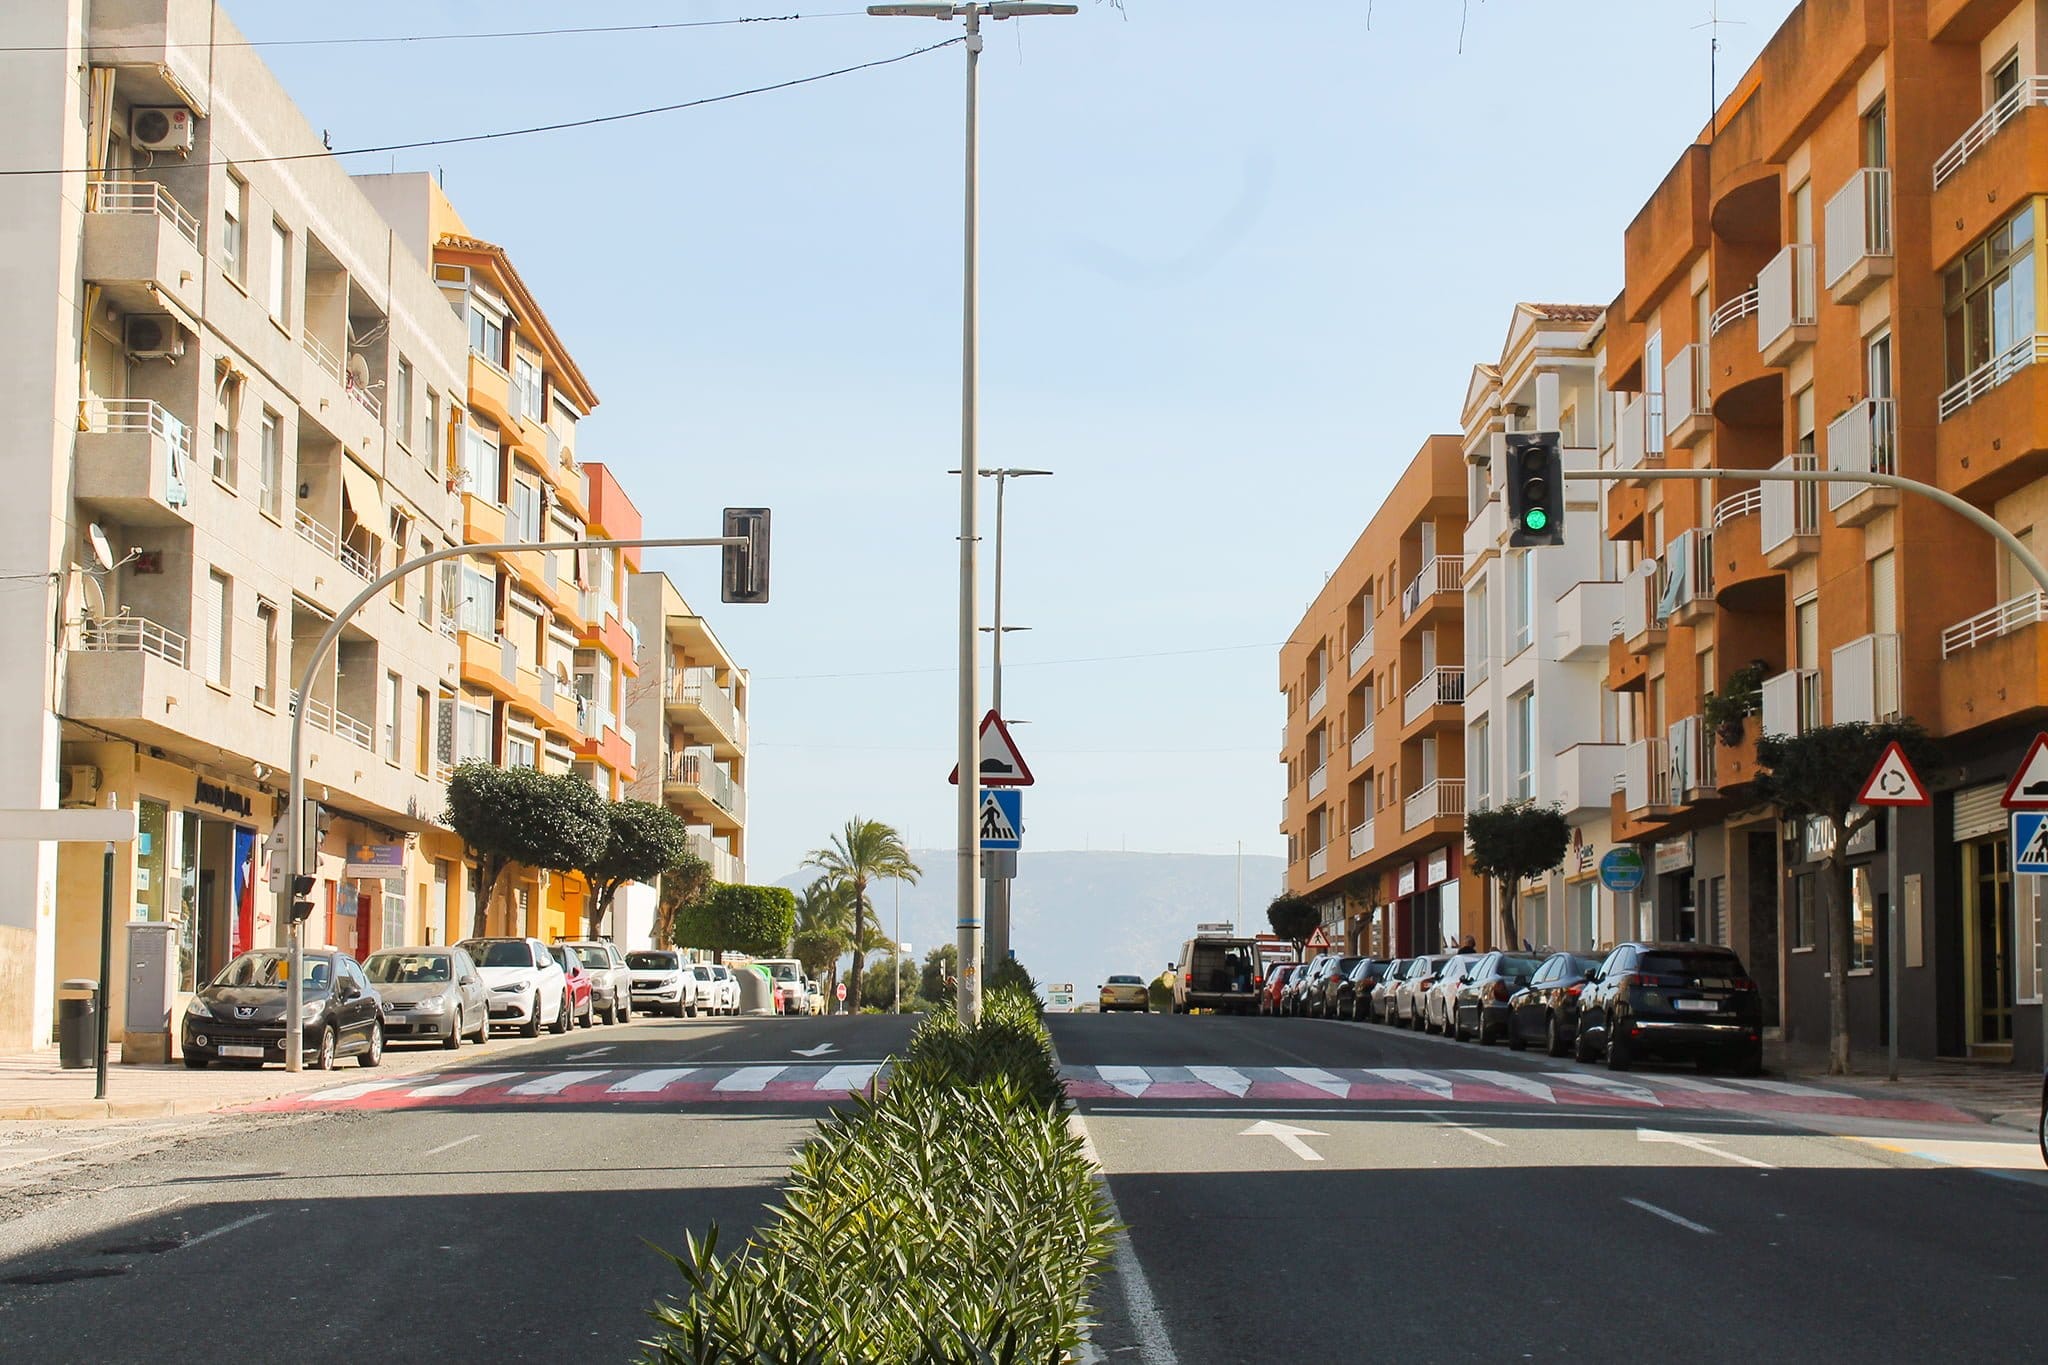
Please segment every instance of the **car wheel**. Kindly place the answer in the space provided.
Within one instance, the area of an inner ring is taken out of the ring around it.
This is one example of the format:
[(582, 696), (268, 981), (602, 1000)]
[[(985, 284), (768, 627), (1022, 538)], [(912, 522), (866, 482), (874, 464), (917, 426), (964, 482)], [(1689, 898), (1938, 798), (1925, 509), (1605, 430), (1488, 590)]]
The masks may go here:
[(530, 1014), (521, 1031), (525, 1037), (536, 1038), (540, 1036), (542, 1025), (542, 1018), (539, 994), (537, 990), (532, 998)]
[(366, 1068), (373, 1068), (381, 1064), (384, 1048), (384, 1035), (380, 1020), (372, 1023), (365, 1051), (358, 1055), (359, 1066)]
[(1518, 1052), (1526, 1051), (1528, 1044), (1521, 1030), (1516, 1014), (1511, 1011), (1506, 1028), (1506, 1041), (1511, 1051)]
[(1608, 1069), (1614, 1071), (1626, 1071), (1632, 1063), (1632, 1050), (1629, 1043), (1620, 1033), (1611, 1017), (1608, 1023), (1605, 1062)]
[(629, 995), (618, 997), (615, 1002), (615, 1008), (617, 1015), (617, 1021), (623, 1023), (631, 1023), (632, 1013)]
[(1594, 1059), (1583, 1022), (1575, 1034), (1572, 1046), (1572, 1055), (1577, 1062), (1590, 1064)]
[(594, 993), (586, 1002), (582, 1022), (584, 1027), (593, 1029), (596, 1025), (596, 1012), (595, 997)]
[(442, 1045), (445, 1050), (459, 1050), (463, 1033), (461, 1012), (459, 1004), (454, 1017), (451, 1022), (448, 1034)]
[(488, 1005), (486, 1004), (483, 1009), (475, 1040), (480, 1047), (490, 1041), (491, 1028)]
[(335, 1042), (334, 1033), (331, 1027), (323, 1026), (318, 1036), (314, 1057), (311, 1064), (314, 1070), (332, 1070), (335, 1060)]
[(556, 1035), (567, 1034), (574, 1026), (575, 1018), (570, 997), (565, 990), (560, 999), (557, 1016), (551, 1029)]
[(686, 1005), (678, 1003), (677, 1012), (678, 1017), (686, 1017), (693, 1019), (697, 1017), (698, 1011), (697, 1004), (693, 1000)]
[[(1736, 1072), (1739, 1076), (1752, 1078), (1762, 1075), (1764, 1070), (1762, 1051), (1760, 1047), (1743, 1055), (1736, 1066)], [(2044, 1136), (2048, 1136), (2048, 1105), (2044, 1105)], [(2048, 1147), (2044, 1147), (2044, 1160), (2048, 1160)]]
[(1551, 1012), (1546, 1014), (1546, 1053), (1553, 1058), (1566, 1056), (1567, 1048), (1561, 1035), (1555, 1013)]
[(187, 1051), (182, 1054), (185, 1067), (192, 1069), (204, 1069), (209, 1063), (211, 1059), (203, 1054)]

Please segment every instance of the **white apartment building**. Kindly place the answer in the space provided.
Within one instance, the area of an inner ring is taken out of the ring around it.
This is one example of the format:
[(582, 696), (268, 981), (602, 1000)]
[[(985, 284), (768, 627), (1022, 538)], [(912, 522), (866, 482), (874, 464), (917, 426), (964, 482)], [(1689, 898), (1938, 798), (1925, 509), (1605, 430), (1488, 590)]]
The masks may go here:
[(663, 573), (641, 573), (629, 583), (631, 616), (645, 646), (640, 674), (628, 687), (628, 721), (637, 737), (639, 760), (632, 796), (670, 807), (687, 823), (691, 850), (710, 864), (715, 881), (745, 883), (749, 681), (707, 621), (695, 611)]
[[(1516, 307), (1500, 359), (1474, 367), (1461, 420), (1469, 478), (1469, 523), (1464, 540), (1465, 774), (1468, 809), (1483, 810), (1523, 796), (1562, 807), (1573, 832), (1564, 868), (1521, 889), (1517, 936), (1542, 949), (1588, 949), (1615, 937), (1614, 898), (1598, 881), (1598, 859), (1610, 846), (1611, 799), (1624, 762), (1624, 721), (1616, 695), (1604, 690), (1612, 625), (1622, 614), (1614, 544), (1605, 537), (1600, 489), (1589, 481), (1566, 483), (1565, 545), (1529, 551), (1508, 548), (1510, 525), (1499, 475), (1505, 432), (1560, 431), (1566, 468), (1594, 466), (1602, 440), (1603, 393), (1596, 354), (1604, 307), (1521, 303)], [(1488, 924), (1501, 942), (1499, 887), (1488, 884)]]
[[(0, 178), (0, 290), (12, 317), (0, 340), (9, 495), (0, 506), (0, 608), (13, 646), (0, 663), (0, 807), (117, 806), (137, 811), (142, 837), (116, 858), (114, 963), (161, 956), (169, 984), (157, 1018), (129, 1017), (118, 967), (109, 1012), (131, 1060), (165, 1048), (179, 998), (241, 950), (281, 939), (263, 846), (282, 812), (292, 689), (316, 639), (350, 598), (400, 555), (459, 541), (462, 506), (446, 485), (445, 441), (465, 391), (466, 331), (428, 272), (338, 164), (265, 66), (211, 0), (38, 0), (0, 6), (0, 45), (13, 49), (4, 168), (37, 173)], [(306, 705), (309, 818), (321, 840), (311, 939), (357, 950), (443, 932), (463, 850), (438, 825), (458, 658), (439, 575), (421, 574), (366, 605), (317, 674)], [(101, 848), (0, 843), (0, 1051), (48, 1042), (57, 982), (98, 974)], [(347, 878), (344, 855), (364, 845), (404, 848), (402, 880)]]

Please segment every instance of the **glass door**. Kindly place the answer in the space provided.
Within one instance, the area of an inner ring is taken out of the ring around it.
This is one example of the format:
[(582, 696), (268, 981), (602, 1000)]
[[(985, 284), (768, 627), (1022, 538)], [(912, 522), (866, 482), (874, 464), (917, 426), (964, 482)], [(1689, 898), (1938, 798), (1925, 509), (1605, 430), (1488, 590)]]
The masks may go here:
[(2002, 836), (1964, 843), (1965, 942), (1967, 1042), (1973, 1046), (2010, 1044), (2013, 1038), (2012, 970), (2009, 960), (2014, 933), (2009, 838)]

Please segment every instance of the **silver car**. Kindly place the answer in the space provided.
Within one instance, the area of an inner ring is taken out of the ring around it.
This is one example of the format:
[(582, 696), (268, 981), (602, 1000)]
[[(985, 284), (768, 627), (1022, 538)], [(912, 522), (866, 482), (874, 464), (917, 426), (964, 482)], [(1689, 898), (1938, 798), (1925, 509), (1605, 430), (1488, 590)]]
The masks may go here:
[(679, 1018), (687, 1015), (694, 1018), (700, 1003), (699, 989), (691, 967), (678, 951), (671, 949), (641, 949), (626, 955), (633, 1000), (649, 1013), (669, 1013)]
[(603, 1015), (609, 1025), (630, 1020), (632, 1009), (632, 981), (626, 958), (614, 943), (602, 940), (572, 940), (561, 945), (576, 954), (592, 981), (592, 1013)]
[(481, 1044), (489, 1040), (490, 1022), (488, 992), (469, 954), (460, 947), (403, 947), (378, 950), (363, 962), (363, 971), (376, 986), (382, 1004), (384, 1037), (392, 1041), (419, 1039), (439, 1041), (445, 1049), (457, 1049), (465, 1036)]

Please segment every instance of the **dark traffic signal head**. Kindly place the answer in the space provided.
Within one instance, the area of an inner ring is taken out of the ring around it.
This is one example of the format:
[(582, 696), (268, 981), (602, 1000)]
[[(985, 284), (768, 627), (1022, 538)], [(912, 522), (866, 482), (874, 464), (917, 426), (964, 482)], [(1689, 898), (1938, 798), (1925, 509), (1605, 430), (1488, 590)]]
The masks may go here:
[(1564, 501), (1560, 438), (1557, 432), (1512, 433), (1505, 435), (1506, 465), (1504, 476), (1511, 522), (1509, 543), (1513, 547), (1555, 546), (1564, 544)]
[(314, 876), (306, 874), (298, 874), (291, 878), (290, 918), (294, 922), (303, 922), (311, 917), (314, 905), (310, 897), (316, 880)]
[(730, 537), (745, 536), (746, 544), (724, 546), (722, 568), (722, 601), (729, 604), (760, 604), (769, 601), (770, 537), (770, 508), (725, 508), (723, 536)]

